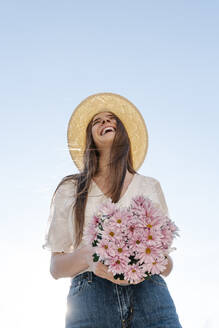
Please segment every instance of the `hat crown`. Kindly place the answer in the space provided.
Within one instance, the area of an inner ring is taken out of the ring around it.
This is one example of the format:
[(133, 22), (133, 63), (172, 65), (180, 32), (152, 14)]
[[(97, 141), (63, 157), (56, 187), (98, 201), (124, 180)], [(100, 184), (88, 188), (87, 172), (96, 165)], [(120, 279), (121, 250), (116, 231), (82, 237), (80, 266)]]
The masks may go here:
[(86, 136), (86, 129), (88, 124), (95, 115), (101, 112), (112, 112), (121, 120), (125, 127), (129, 137), (131, 145), (131, 149), (133, 160), (133, 168), (137, 171), (143, 162), (148, 149), (148, 132), (143, 117), (136, 107), (126, 98), (120, 95), (112, 93), (97, 93), (85, 98), (76, 108), (72, 114), (68, 124), (67, 134), (68, 146), (71, 156), (75, 164), (81, 172), (83, 169), (83, 156), (85, 148)]

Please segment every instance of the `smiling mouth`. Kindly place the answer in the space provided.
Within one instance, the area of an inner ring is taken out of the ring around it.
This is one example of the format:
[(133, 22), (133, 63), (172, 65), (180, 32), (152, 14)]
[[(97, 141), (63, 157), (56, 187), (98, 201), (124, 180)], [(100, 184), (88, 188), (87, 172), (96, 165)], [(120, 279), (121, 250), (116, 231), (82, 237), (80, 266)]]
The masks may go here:
[(115, 128), (111, 127), (105, 127), (107, 128), (103, 129), (103, 131), (101, 131), (100, 135), (102, 136), (110, 132), (114, 132), (117, 130)]

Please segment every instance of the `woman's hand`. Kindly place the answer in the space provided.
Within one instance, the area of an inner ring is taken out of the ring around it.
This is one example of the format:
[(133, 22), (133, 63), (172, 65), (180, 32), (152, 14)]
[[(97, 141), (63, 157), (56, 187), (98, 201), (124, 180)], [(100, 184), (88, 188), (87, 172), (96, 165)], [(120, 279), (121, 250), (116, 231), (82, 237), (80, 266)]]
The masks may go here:
[(86, 259), (88, 266), (89, 270), (93, 272), (96, 275), (100, 277), (108, 280), (112, 282), (120, 285), (125, 284), (129, 284), (129, 282), (125, 280), (114, 279), (112, 272), (109, 272), (108, 270), (108, 266), (107, 266), (100, 262), (94, 262), (93, 260), (93, 256), (94, 252), (93, 248), (88, 246), (84, 246), (86, 250)]
[(121, 285), (133, 284), (137, 284), (144, 281), (146, 279), (143, 279), (137, 282), (131, 283), (130, 283), (126, 280), (114, 279), (113, 274), (112, 272), (108, 271), (108, 266), (105, 265), (99, 262), (95, 262), (97, 263), (96, 269), (94, 273), (99, 276), (103, 278), (107, 279), (114, 283)]
[(87, 251), (86, 254), (86, 259), (88, 264), (89, 270), (93, 272), (96, 275), (100, 277), (108, 280), (119, 285), (136, 284), (140, 283), (141, 282), (145, 280), (143, 279), (134, 283), (130, 283), (126, 280), (115, 279), (112, 272), (108, 271), (108, 266), (100, 262), (93, 262), (93, 256), (94, 252), (93, 248), (86, 246), (85, 246)]
[(88, 255), (89, 269), (90, 270), (96, 275), (100, 277), (108, 280), (112, 282), (120, 285), (125, 284), (129, 284), (129, 282), (125, 280), (114, 279), (113, 274), (112, 272), (108, 271), (108, 266), (103, 264), (104, 263), (98, 262), (93, 262), (92, 256), (91, 258), (93, 251), (92, 254), (90, 254)]
[(162, 273), (161, 271), (161, 275), (165, 276), (165, 277), (169, 275), (173, 268), (173, 262), (172, 258), (168, 255), (167, 254), (168, 263), (166, 268)]
[(114, 279), (113, 274), (112, 272), (108, 271), (108, 266), (107, 266), (100, 262), (94, 262), (93, 270), (94, 274), (100, 277), (108, 280), (114, 283), (121, 285), (125, 284), (129, 284), (130, 283), (126, 280)]

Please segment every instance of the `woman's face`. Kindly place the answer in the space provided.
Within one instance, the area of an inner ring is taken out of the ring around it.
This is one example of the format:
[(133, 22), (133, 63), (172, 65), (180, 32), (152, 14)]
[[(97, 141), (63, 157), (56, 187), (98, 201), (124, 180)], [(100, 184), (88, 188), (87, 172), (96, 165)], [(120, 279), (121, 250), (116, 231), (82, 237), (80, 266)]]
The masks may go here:
[(112, 113), (108, 112), (101, 112), (94, 116), (94, 117), (92, 121), (92, 134), (96, 147), (99, 149), (111, 146), (116, 132), (117, 122), (115, 117)]

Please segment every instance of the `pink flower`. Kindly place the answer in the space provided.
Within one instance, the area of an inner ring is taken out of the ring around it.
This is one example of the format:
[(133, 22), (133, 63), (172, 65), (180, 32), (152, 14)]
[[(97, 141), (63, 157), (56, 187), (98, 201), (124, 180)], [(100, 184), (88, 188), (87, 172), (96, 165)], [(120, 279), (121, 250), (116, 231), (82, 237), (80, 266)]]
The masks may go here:
[(145, 244), (146, 245), (140, 245), (138, 252), (136, 256), (140, 260), (141, 264), (143, 262), (145, 263), (154, 262), (155, 259), (160, 256), (161, 250), (156, 248), (156, 247)]
[(168, 263), (168, 260), (165, 258), (161, 260), (154, 259), (156, 260), (152, 261), (154, 262), (148, 263), (147, 267), (148, 271), (150, 271), (152, 275), (154, 274), (158, 274), (162, 273), (165, 270)]
[(97, 240), (97, 229), (95, 225), (96, 224), (89, 224), (84, 230), (84, 235), (83, 237), (85, 241), (87, 244), (91, 244), (96, 238)]
[(169, 247), (172, 242), (173, 238), (171, 231), (167, 228), (169, 227), (163, 227), (162, 232), (162, 236), (161, 238), (162, 246), (165, 250), (166, 249)]
[(167, 217), (167, 224), (169, 228), (173, 235), (173, 237), (178, 236), (179, 236), (179, 232), (178, 234), (179, 228), (175, 225), (176, 224), (172, 221)]
[(111, 225), (115, 228), (120, 229), (121, 232), (125, 232), (123, 231), (126, 230), (126, 226), (128, 221), (131, 217), (131, 213), (126, 210), (119, 210), (111, 217), (109, 221), (108, 221), (110, 225)]
[(92, 222), (95, 227), (97, 227), (100, 221), (99, 217), (95, 215), (94, 214)]
[(145, 228), (146, 229), (160, 229), (163, 224), (162, 216), (155, 215), (153, 216), (145, 216), (142, 220), (143, 225)]
[(138, 196), (133, 199), (131, 203), (131, 209), (134, 210), (135, 213), (141, 216), (142, 215), (146, 217), (151, 217), (162, 216), (162, 213), (160, 209), (152, 202), (150, 198), (144, 198), (144, 196)]
[(147, 245), (157, 247), (155, 246), (159, 247), (161, 246), (161, 242), (162, 234), (160, 230), (156, 229), (147, 229), (146, 231), (145, 229), (144, 237), (147, 242)]
[(105, 239), (103, 239), (99, 241), (98, 245), (95, 250), (96, 252), (100, 257), (100, 258), (104, 260), (105, 259), (109, 257), (109, 253), (110, 245), (109, 241)]
[(133, 235), (139, 232), (140, 230), (142, 234), (142, 228), (143, 224), (141, 222), (141, 218), (138, 216), (137, 216), (134, 214), (127, 220), (126, 229), (125, 233), (127, 237), (127, 239), (131, 239)]
[(109, 216), (113, 216), (116, 211), (118, 210), (115, 205), (116, 204), (112, 203), (111, 199), (109, 199), (103, 203), (99, 209), (98, 213), (101, 215)]
[(173, 239), (178, 233), (178, 229), (173, 221), (163, 214), (157, 203), (153, 203), (150, 198), (146, 198), (141, 195), (132, 199), (130, 206), (127, 208), (120, 208), (110, 200), (103, 203), (94, 217), (89, 227), (85, 229), (85, 237), (88, 242), (93, 244), (96, 248), (96, 252), (104, 262), (114, 274), (125, 274), (125, 279), (132, 282), (141, 280), (145, 274), (158, 274), (164, 270), (167, 263), (165, 256), (172, 250), (171, 246)]
[(145, 242), (145, 239), (143, 234), (139, 231), (137, 231), (139, 230), (135, 231), (130, 239), (129, 238), (129, 242), (128, 244), (131, 250), (132, 249), (133, 251), (137, 251), (139, 248), (141, 244), (142, 246)]
[(105, 224), (105, 221), (103, 224), (104, 231), (103, 229), (102, 234), (103, 238), (107, 239), (107, 238), (113, 242), (114, 242), (115, 244), (116, 240), (121, 240), (122, 238), (122, 236), (119, 230), (120, 229), (118, 229), (114, 226), (109, 223)]
[(108, 270), (114, 274), (114, 275), (124, 273), (126, 269), (128, 266), (128, 260), (129, 259), (118, 256), (115, 256), (110, 262)]
[(114, 244), (113, 248), (116, 252), (117, 256), (119, 256), (123, 258), (128, 258), (130, 254), (129, 251), (129, 249), (126, 243), (122, 240), (123, 241), (117, 241), (115, 245)]
[(135, 209), (138, 209), (143, 207), (144, 209), (145, 205), (145, 202), (146, 200), (144, 196), (142, 195), (138, 195), (140, 196), (137, 196), (133, 199), (131, 203), (131, 207)]
[(127, 236), (128, 239), (132, 238), (133, 235), (136, 229), (136, 227), (134, 223), (135, 222), (130, 222), (127, 227), (127, 228), (126, 232)]
[(129, 281), (131, 283), (140, 281), (144, 276), (144, 272), (143, 267), (138, 265), (139, 264), (132, 264), (127, 267), (127, 269), (124, 274), (124, 279)]

